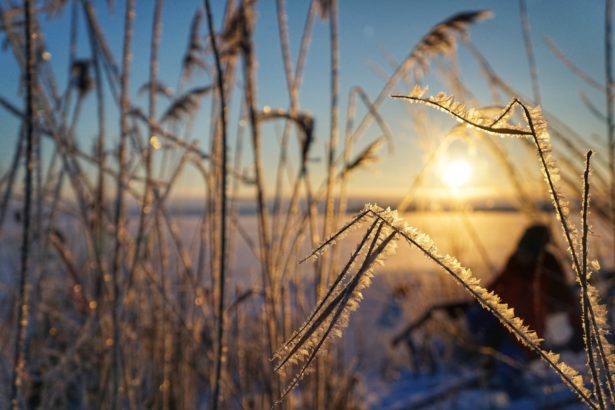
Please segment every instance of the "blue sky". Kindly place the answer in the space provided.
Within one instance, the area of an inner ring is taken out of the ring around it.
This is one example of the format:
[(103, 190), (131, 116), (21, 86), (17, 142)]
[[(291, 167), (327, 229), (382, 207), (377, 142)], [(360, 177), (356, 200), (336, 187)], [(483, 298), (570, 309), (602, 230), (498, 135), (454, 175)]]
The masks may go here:
[[(349, 88), (362, 86), (373, 99), (384, 82), (370, 67), (372, 61), (391, 72), (383, 55), (383, 49), (400, 61), (433, 25), (460, 11), (487, 9), (494, 11), (494, 18), (478, 23), (470, 29), (471, 38), (501, 76), (526, 95), (531, 95), (529, 71), (524, 49), (517, 1), (392, 1), (340, 0), (341, 96), (341, 126), (345, 124), (345, 108)], [(528, 0), (528, 9), (539, 74), (544, 108), (561, 118), (584, 135), (604, 135), (603, 127), (587, 111), (578, 98), (577, 91), (584, 90), (599, 108), (604, 106), (603, 97), (577, 79), (550, 53), (542, 38), (548, 35), (578, 65), (602, 83), (604, 76), (603, 32), (604, 28), (604, 3), (599, 1), (562, 1)], [(402, 102), (390, 99), (382, 106), (382, 114), (396, 137), (396, 152), (388, 156), (383, 149), (383, 160), (374, 167), (378, 172), (361, 171), (352, 186), (353, 192), (360, 194), (399, 195), (421, 167), (426, 136), (416, 136), (408, 127), (409, 120)], [(258, 64), (258, 104), (279, 108), (289, 107), (277, 28), (275, 0), (263, 0), (257, 4), (256, 49)], [(328, 21), (316, 20), (300, 97), (302, 110), (311, 112), (316, 119), (317, 142), (314, 155), (323, 157), (329, 126), (329, 40)], [(160, 76), (171, 87), (177, 87), (182, 56), (186, 48), (191, 19), (201, 1), (165, 1), (160, 59)], [(140, 0), (137, 7), (131, 86), (133, 102), (145, 107), (147, 102), (135, 92), (148, 78), (149, 48), (153, 2)], [(43, 22), (43, 29), (59, 84), (63, 87), (66, 82), (69, 15), (68, 8), (62, 17)], [(102, 6), (96, 9), (104, 31), (118, 61), (120, 60), (123, 31), (123, 1), (116, 1), (116, 8), (112, 13)], [(2, 73), (0, 80), (0, 95), (22, 106), (18, 88), (19, 74), (12, 56), (8, 51), (1, 51)], [(489, 103), (488, 93), (477, 66), (464, 48), (459, 47), (459, 58), (462, 76), (467, 85), (484, 104)], [(309, 1), (288, 0), (287, 8), (293, 58), (296, 58)], [(0, 147), (0, 168), (5, 171), (10, 162), (19, 123), (0, 109), (0, 131), (3, 143)], [(92, 93), (88, 98), (78, 129), (79, 143), (84, 150), (90, 150), (96, 131), (95, 101)], [(267, 177), (272, 181), (275, 160), (277, 156), (276, 127), (268, 125), (263, 128)], [(208, 106), (205, 102), (191, 132), (191, 138), (201, 139), (203, 148), (207, 150)], [(188, 172), (177, 191), (182, 195), (198, 196), (204, 191), (195, 173)], [(78, 55), (82, 58), (89, 58), (88, 41), (81, 21)], [(424, 80), (435, 94), (442, 86), (434, 74)], [(477, 174), (491, 172), (492, 163), (478, 161)], [(213, 1), (217, 24), (222, 16), (224, 2)], [(194, 77), (189, 86), (208, 84), (210, 80), (206, 75)], [(118, 131), (116, 117), (111, 110), (109, 128), (111, 133)], [(380, 134), (373, 126), (364, 138), (364, 144)], [(452, 123), (437, 113), (433, 118), (442, 122), (442, 130)], [(315, 165), (316, 180), (322, 176), (322, 166)], [(234, 140), (236, 109), (231, 125), (231, 135)], [(482, 185), (488, 185), (493, 182), (484, 178)], [(475, 177), (477, 187), (481, 182)]]

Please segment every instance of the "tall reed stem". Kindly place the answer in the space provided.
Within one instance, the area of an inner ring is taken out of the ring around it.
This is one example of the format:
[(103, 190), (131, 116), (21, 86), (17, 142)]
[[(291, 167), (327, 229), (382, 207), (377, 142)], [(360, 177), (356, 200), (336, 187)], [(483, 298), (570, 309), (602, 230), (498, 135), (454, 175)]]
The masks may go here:
[(612, 41), (613, 0), (605, 0), (605, 48), (606, 102), (607, 137), (608, 151), (608, 162), (610, 174), (610, 210), (611, 218), (613, 246), (615, 250), (615, 125), (613, 101), (613, 92)]
[(532, 84), (533, 96), (534, 104), (539, 105), (541, 104), (541, 98), (537, 65), (531, 39), (529, 19), (528, 16), (526, 0), (519, 0), (520, 15), (525, 48), (530, 68), (530, 73)]
[(119, 408), (118, 396), (119, 384), (121, 370), (120, 369), (121, 352), (120, 345), (120, 308), (120, 281), (119, 274), (121, 262), (121, 250), (126, 234), (124, 201), (126, 162), (126, 147), (128, 135), (128, 112), (130, 108), (129, 103), (129, 83), (130, 65), (132, 57), (132, 48), (131, 50), (134, 17), (135, 13), (134, 6), (135, 0), (127, 0), (126, 4), (123, 49), (123, 56), (121, 78), (120, 101), (120, 140), (118, 154), (118, 167), (117, 188), (115, 210), (115, 243), (111, 273), (113, 301), (112, 312), (112, 332), (113, 344), (112, 348), (111, 409)]
[(10, 396), (11, 404), (14, 409), (20, 409), (19, 394), (24, 380), (26, 369), (26, 336), (28, 321), (28, 310), (29, 306), (27, 284), (27, 280), (30, 245), (30, 221), (31, 213), (34, 128), (34, 104), (35, 78), (34, 29), (33, 21), (34, 15), (34, 2), (30, 0), (25, 0), (24, 4), (25, 26), (25, 41), (26, 63), (25, 75), (26, 85), (26, 107), (25, 130), (26, 145), (25, 150), (25, 197), (23, 207), (23, 225), (19, 282), (17, 318), (16, 323), (17, 332), (14, 345), (14, 363)]
[(220, 214), (219, 265), (220, 273), (218, 283), (218, 295), (217, 318), (216, 339), (217, 347), (215, 359), (215, 377), (212, 409), (217, 410), (220, 405), (221, 376), (224, 351), (224, 298), (225, 292), (226, 266), (227, 206), (227, 126), (225, 92), (223, 73), (213, 22), (211, 6), (209, 0), (204, 0), (206, 12), (209, 34), (214, 56), (216, 68), (216, 76), (220, 102), (221, 144), (221, 157), (219, 174), (221, 179), (220, 188)]
[[(331, 78), (330, 89), (330, 137), (327, 156), (327, 172), (325, 202), (325, 212), (323, 224), (323, 238), (328, 237), (330, 232), (337, 228), (333, 226), (334, 216), (334, 190), (336, 175), (336, 154), (338, 142), (339, 127), (338, 123), (339, 115), (339, 48), (338, 25), (338, 5), (337, 0), (330, 0), (329, 5)], [(320, 356), (317, 366), (317, 408), (324, 408), (326, 397), (326, 356)], [(328, 284), (331, 271), (329, 267), (330, 255), (320, 261), (320, 266), (317, 287), (317, 298), (321, 297), (324, 293)]]
[(131, 283), (140, 255), (141, 248), (145, 233), (147, 215), (150, 213), (151, 192), (152, 186), (151, 182), (152, 170), (152, 145), (151, 141), (156, 132), (154, 125), (156, 121), (158, 76), (159, 63), (158, 59), (161, 31), (161, 19), (163, 0), (156, 0), (153, 17), (150, 62), (150, 69), (149, 88), (148, 93), (149, 101), (148, 124), (149, 122), (148, 134), (146, 139), (145, 162), (146, 181), (141, 206), (137, 236), (134, 253), (134, 258), (131, 269), (129, 273), (129, 284)]
[[(589, 176), (592, 151), (587, 151), (586, 162), (586, 167), (584, 173), (584, 185), (582, 202), (582, 233), (581, 250), (582, 254), (581, 269), (579, 272), (579, 281), (582, 293), (581, 298), (583, 328), (587, 358), (594, 387), (594, 393), (597, 397), (600, 408), (605, 408), (602, 388), (598, 368), (595, 362), (595, 356), (593, 347), (592, 332), (592, 327), (589, 310), (590, 306), (590, 300), (588, 292), (587, 241), (588, 233), (589, 229), (587, 220), (587, 216), (589, 203)], [(603, 369), (608, 372), (608, 368)]]
[[(95, 206), (95, 230), (97, 253), (99, 255), (103, 252), (104, 223), (105, 179), (106, 157), (105, 151), (106, 137), (106, 124), (105, 103), (102, 74), (99, 48), (94, 37), (95, 34), (88, 23), (88, 34), (92, 55), (92, 63), (94, 67), (95, 75), (95, 83), (97, 102), (98, 132), (96, 147), (96, 158), (98, 162), (98, 169), (97, 184)], [(96, 280), (94, 294), (94, 299), (98, 305), (102, 296), (104, 274), (100, 268)], [(100, 314), (99, 308), (96, 313)]]
[[(339, 51), (338, 26), (338, 7), (337, 0), (331, 0), (329, 14), (330, 26), (331, 76), (330, 93), (331, 91), (330, 112), (330, 138), (328, 150), (327, 165), (327, 180), (325, 202), (325, 212), (323, 228), (323, 237), (326, 238), (335, 227), (331, 227), (334, 213), (334, 187), (336, 176), (336, 164), (335, 160), (338, 141), (339, 128), (338, 124), (339, 114)], [(324, 261), (322, 262), (319, 296), (324, 290), (328, 281), (327, 272), (322, 269), (327, 265)]]
[[(254, 4), (248, 0), (242, 0), (243, 20), (241, 38), (241, 50), (243, 55), (244, 91), (251, 131), (256, 198), (259, 240), (259, 257), (261, 262), (262, 276), (262, 284), (265, 294), (265, 302), (264, 306), (267, 317), (266, 323), (269, 353), (272, 356), (277, 342), (277, 322), (275, 296), (273, 291), (275, 278), (271, 255), (271, 245), (269, 227), (269, 212), (265, 200), (266, 196), (262, 160), (262, 144), (258, 114), (256, 90), (256, 62), (253, 45), (253, 24)], [(272, 391), (273, 397), (278, 397), (279, 385), (279, 378), (272, 380)]]

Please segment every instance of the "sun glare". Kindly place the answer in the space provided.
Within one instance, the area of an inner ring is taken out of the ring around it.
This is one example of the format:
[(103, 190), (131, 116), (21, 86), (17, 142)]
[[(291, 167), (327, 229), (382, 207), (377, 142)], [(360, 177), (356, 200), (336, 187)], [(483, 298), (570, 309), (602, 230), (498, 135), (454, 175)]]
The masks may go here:
[(451, 188), (459, 188), (468, 182), (471, 176), (472, 172), (471, 166), (467, 161), (463, 160), (457, 160), (447, 164), (444, 169), (442, 176), (442, 181)]

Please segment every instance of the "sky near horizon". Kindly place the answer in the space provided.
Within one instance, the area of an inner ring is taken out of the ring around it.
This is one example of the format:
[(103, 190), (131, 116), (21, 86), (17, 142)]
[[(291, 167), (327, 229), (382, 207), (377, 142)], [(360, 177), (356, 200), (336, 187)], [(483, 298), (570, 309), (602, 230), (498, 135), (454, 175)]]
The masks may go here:
[[(348, 92), (354, 86), (361, 86), (373, 100), (385, 82), (373, 68), (378, 66), (388, 73), (393, 72), (386, 58), (401, 60), (433, 25), (458, 12), (487, 9), (494, 13), (493, 18), (473, 25), (469, 30), (471, 39), (501, 77), (526, 96), (531, 96), (530, 74), (524, 47), (517, 1), (395, 1), (341, 0), (339, 5), (340, 51), (340, 126), (343, 134)], [(546, 46), (544, 36), (550, 37), (571, 60), (600, 82), (604, 82), (604, 3), (600, 1), (563, 1), (527, 0), (528, 12), (539, 74), (543, 106), (587, 138), (603, 138), (605, 127), (591, 115), (578, 96), (578, 91), (584, 91), (597, 107), (604, 108), (604, 96), (584, 84), (559, 62)], [(395, 139), (395, 149), (390, 155), (385, 148), (381, 152), (381, 160), (366, 171), (359, 171), (351, 184), (351, 191), (360, 196), (401, 196), (422, 166), (425, 150), (437, 136), (416, 135), (412, 132), (404, 101), (389, 99), (383, 105), (381, 113), (390, 126)], [(330, 81), (328, 21), (317, 18), (307, 59), (303, 85), (300, 91), (301, 109), (312, 113), (316, 120), (316, 142), (313, 156), (323, 159), (329, 135)], [(278, 34), (275, 0), (258, 1), (255, 40), (257, 60), (258, 105), (286, 109), (289, 105)], [(177, 89), (181, 61), (186, 48), (192, 15), (203, 2), (186, 0), (179, 2), (165, 1), (160, 56), (160, 77), (169, 86)], [(146, 108), (147, 100), (136, 92), (147, 80), (153, 1), (137, 1), (132, 71), (130, 85), (133, 103)], [(51, 20), (42, 19), (43, 30), (61, 90), (66, 85), (70, 6), (62, 16)], [(451, 155), (469, 155), (474, 167), (468, 187), (475, 195), (488, 195), (493, 192), (495, 176), (502, 173), (472, 144), (461, 143), (451, 148)], [(113, 12), (95, 0), (102, 28), (118, 62), (121, 55), (124, 1), (117, 0)], [(21, 108), (23, 98), (19, 92), (19, 71), (10, 50), (1, 49), (2, 73), (0, 80), (0, 95)], [(483, 104), (490, 104), (488, 90), (479, 69), (464, 46), (460, 45), (458, 50), (461, 75), (466, 85)], [(19, 127), (18, 121), (0, 107), (0, 171), (5, 172), (9, 167)], [(95, 94), (89, 93), (77, 130), (79, 147), (90, 153), (97, 132)], [(293, 60), (295, 64), (309, 2), (290, 0), (286, 4)], [(263, 131), (265, 173), (268, 181), (273, 181), (278, 151), (277, 135), (282, 126), (265, 125)], [(195, 172), (188, 172), (176, 189), (177, 196), (199, 198), (204, 192), (202, 181)], [(190, 139), (202, 140), (201, 147), (207, 151), (209, 105), (204, 103), (190, 133)], [(434, 128), (434, 134), (446, 131), (453, 123), (442, 114), (436, 113), (429, 117), (440, 122)], [(88, 41), (81, 21), (78, 58), (89, 58)], [(423, 82), (436, 94), (444, 85), (433, 72)], [(184, 89), (210, 83), (211, 79), (200, 73)], [(224, 2), (213, 1), (216, 24), (220, 25)], [(229, 131), (234, 141), (238, 107), (235, 102)], [(378, 136), (378, 131), (373, 125), (362, 141), (363, 146)], [(117, 115), (110, 115), (109, 136), (117, 135)], [(324, 166), (320, 163), (313, 166), (315, 181), (322, 179)], [(523, 151), (511, 146), (521, 161)], [(200, 33), (205, 36), (206, 26), (204, 22)]]

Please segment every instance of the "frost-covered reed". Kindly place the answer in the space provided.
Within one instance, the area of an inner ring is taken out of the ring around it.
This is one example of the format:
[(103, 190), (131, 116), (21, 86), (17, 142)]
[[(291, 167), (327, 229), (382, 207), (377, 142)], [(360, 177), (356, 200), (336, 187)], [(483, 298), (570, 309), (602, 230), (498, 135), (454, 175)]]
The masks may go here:
[[(569, 206), (559, 187), (559, 170), (553, 157), (550, 138), (540, 107), (529, 107), (517, 99), (513, 99), (505, 108), (491, 116), (486, 116), (484, 110), (468, 109), (453, 98), (441, 93), (433, 97), (423, 98), (426, 89), (417, 86), (409, 96), (395, 96), (413, 102), (435, 107), (467, 126), (495, 135), (528, 138), (534, 143), (538, 158), (573, 265), (573, 269), (581, 288), (581, 305), (583, 309), (583, 326), (589, 372), (594, 392), (587, 389), (583, 376), (561, 359), (559, 355), (542, 348), (542, 338), (515, 315), (514, 308), (502, 301), (498, 295), (482, 286), (477, 278), (453, 256), (441, 254), (429, 236), (410, 226), (395, 211), (369, 204), (347, 224), (317, 247), (306, 259), (317, 259), (351, 230), (366, 224), (370, 225), (355, 251), (307, 320), (274, 356), (278, 361), (276, 370), (280, 371), (290, 364), (299, 364), (299, 369), (283, 394), (287, 394), (298, 382), (318, 352), (326, 346), (332, 335), (340, 336), (350, 312), (356, 309), (361, 297), (360, 291), (370, 284), (371, 274), (363, 276), (364, 265), (377, 261), (381, 264), (390, 251), (381, 245), (401, 240), (416, 248), (446, 272), (523, 344), (537, 353), (579, 397), (588, 407), (604, 409), (615, 405), (612, 368), (615, 357), (606, 336), (608, 332), (606, 309), (598, 300), (598, 291), (589, 281), (591, 269), (599, 269), (596, 262), (588, 263), (587, 239), (588, 235), (589, 189), (590, 160), (592, 152), (588, 152), (583, 182), (582, 233), (581, 239), (570, 221)], [(525, 121), (524, 125), (513, 124), (509, 121), (518, 108)], [(357, 258), (363, 257), (363, 264), (354, 275), (349, 274)], [(371, 240), (371, 245), (366, 254), (363, 247)], [(373, 248), (380, 240), (381, 246)]]

